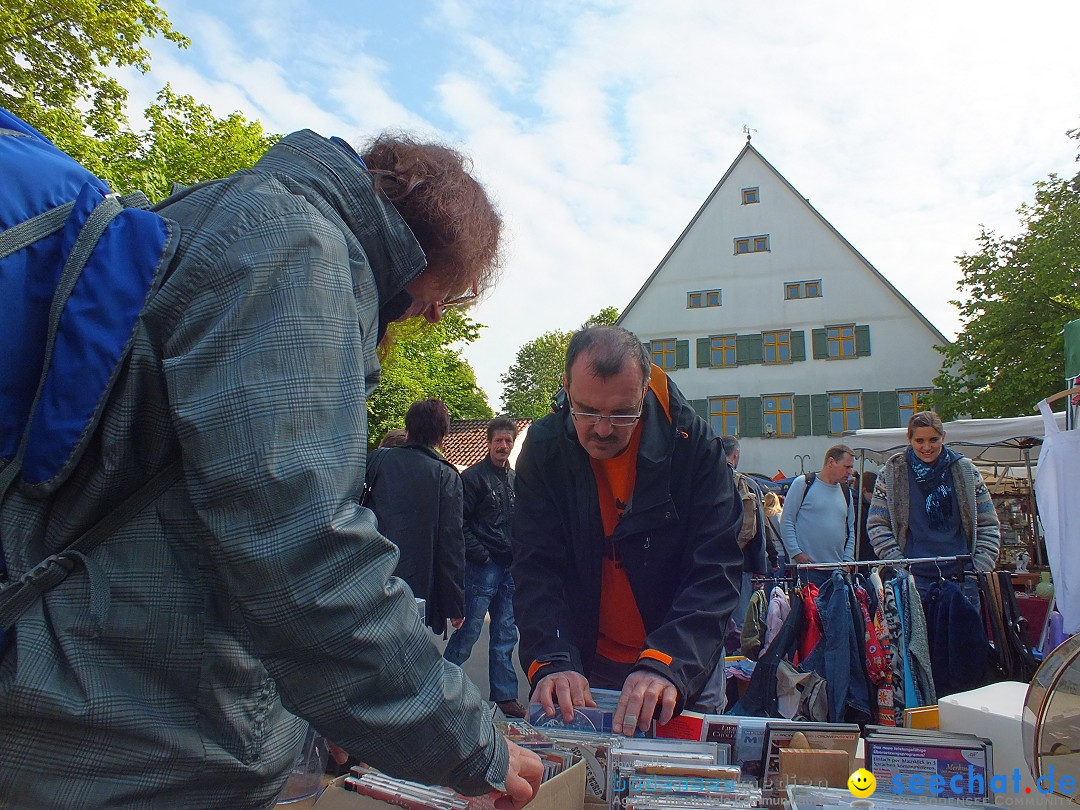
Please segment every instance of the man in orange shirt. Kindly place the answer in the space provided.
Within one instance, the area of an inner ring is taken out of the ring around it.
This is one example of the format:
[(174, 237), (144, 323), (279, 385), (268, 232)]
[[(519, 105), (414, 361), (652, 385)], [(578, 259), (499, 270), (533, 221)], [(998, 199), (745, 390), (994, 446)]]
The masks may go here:
[(647, 729), (654, 718), (665, 723), (683, 709), (716, 710), (695, 702), (723, 652), (724, 630), (735, 603), (742, 556), (737, 541), (743, 512), (721, 444), (633, 334), (619, 327), (593, 327), (574, 334), (568, 349), (563, 384), (556, 410), (531, 426), (519, 458), (514, 539), (515, 612), (521, 636), (520, 656), (537, 700), (552, 717), (557, 703), (565, 720), (571, 720), (574, 706), (593, 706), (589, 686), (622, 690), (612, 727), (618, 734)]

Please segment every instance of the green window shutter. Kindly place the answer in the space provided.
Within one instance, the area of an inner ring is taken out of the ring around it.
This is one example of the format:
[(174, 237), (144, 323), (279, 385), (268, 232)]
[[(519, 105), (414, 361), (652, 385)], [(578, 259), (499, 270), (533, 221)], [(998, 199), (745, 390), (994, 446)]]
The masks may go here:
[(811, 399), (812, 435), (829, 435), (829, 426), (828, 394), (812, 394)]
[(749, 342), (751, 335), (736, 335), (736, 365), (743, 365), (750, 362), (750, 351)]
[(698, 338), (696, 342), (697, 360), (697, 368), (706, 368), (711, 367), (711, 339), (707, 337), (705, 338)]
[(862, 394), (862, 427), (869, 429), (876, 429), (882, 427), (879, 409), (880, 392), (864, 391)]
[(689, 340), (677, 341), (676, 342), (676, 351), (675, 368), (689, 368)]
[(749, 363), (763, 363), (763, 337), (761, 333), (748, 335), (749, 339), (748, 343), (750, 355)]
[(738, 365), (755, 364), (759, 364), (763, 362), (763, 336), (758, 332), (757, 334), (739, 335), (736, 338), (736, 359)]
[(878, 407), (880, 418), (880, 427), (885, 428), (892, 428), (901, 427), (900, 422), (898, 395), (896, 391), (885, 391), (879, 392)]
[(828, 355), (827, 337), (827, 333), (826, 329), (812, 329), (812, 350), (814, 359), (827, 359)]
[(761, 397), (740, 397), (738, 401), (739, 409), (739, 435), (743, 437), (759, 437), (763, 435), (763, 425), (762, 402)]
[(708, 421), (709, 416), (709, 399), (697, 399), (689, 401), (697, 415)]
[(651, 342), (643, 342), (642, 345), (645, 351), (651, 362), (652, 357)]
[(856, 356), (869, 356), (871, 353), (870, 328), (868, 325), (855, 325), (855, 348)]
[(794, 395), (794, 419), (795, 435), (800, 436), (811, 435), (811, 399), (810, 395)]
[(805, 340), (805, 334), (803, 330), (790, 332), (791, 357), (792, 361), (806, 361)]

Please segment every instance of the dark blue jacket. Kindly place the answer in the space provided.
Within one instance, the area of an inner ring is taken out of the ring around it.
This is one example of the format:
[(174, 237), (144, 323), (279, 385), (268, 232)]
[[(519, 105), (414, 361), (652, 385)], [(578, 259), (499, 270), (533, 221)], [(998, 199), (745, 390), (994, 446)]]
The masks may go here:
[[(670, 418), (651, 387), (644, 402), (634, 495), (611, 538), (630, 582), (646, 632), (646, 653), (635, 667), (651, 670), (672, 681), (679, 690), (678, 709), (700, 692), (723, 651), (724, 631), (737, 598), (742, 556), (737, 541), (743, 511), (719, 441), (670, 380), (668, 384)], [(513, 572), (516, 588), (514, 607), (521, 638), (519, 651), (523, 668), (533, 685), (543, 676), (567, 669), (589, 674), (598, 636), (602, 563), (605, 541), (596, 483), (588, 455), (578, 442), (566, 403), (530, 427), (517, 466)]]

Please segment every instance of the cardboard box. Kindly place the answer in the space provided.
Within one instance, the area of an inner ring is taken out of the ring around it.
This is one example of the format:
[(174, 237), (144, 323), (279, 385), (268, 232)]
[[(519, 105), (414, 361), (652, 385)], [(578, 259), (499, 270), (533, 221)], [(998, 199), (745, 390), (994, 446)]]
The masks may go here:
[(782, 748), (780, 752), (780, 762), (778, 780), (781, 788), (785, 788), (789, 785), (810, 785), (822, 787), (845, 787), (851, 774), (849, 755), (848, 751), (837, 749), (804, 749)]
[[(528, 806), (530, 810), (584, 810), (585, 778), (585, 762), (579, 761), (570, 768), (542, 784), (536, 796)], [(341, 784), (346, 777), (342, 776), (331, 781), (314, 805), (317, 810), (389, 810), (393, 805), (344, 789)]]
[(913, 729), (932, 730), (937, 730), (939, 727), (939, 708), (936, 704), (932, 706), (914, 707), (904, 709), (904, 727)]

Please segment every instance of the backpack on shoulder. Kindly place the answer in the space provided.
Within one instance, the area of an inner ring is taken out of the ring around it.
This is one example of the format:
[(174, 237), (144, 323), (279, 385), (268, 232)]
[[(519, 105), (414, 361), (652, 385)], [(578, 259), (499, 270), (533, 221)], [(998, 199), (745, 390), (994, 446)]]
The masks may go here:
[[(140, 193), (121, 196), (25, 122), (0, 107), (0, 174), (4, 179), (4, 193), (0, 197), (0, 359), (0, 509), (15, 484), (30, 497), (47, 498), (65, 482), (94, 435), (105, 402), (129, 354), (135, 328), (147, 301), (160, 285), (175, 253), (180, 229), (149, 209), (148, 199)], [(0, 656), (4, 651), (17, 618), (46, 590), (62, 582), (96, 545), (153, 500), (180, 476), (178, 459), (150, 479), (118, 507), (64, 549), (26, 570), (8, 571), (4, 555), (6, 538), (0, 536)]]
[(743, 518), (738, 537), (738, 544), (740, 549), (744, 549), (754, 538), (758, 532), (758, 496), (749, 483), (748, 478), (745, 474), (734, 471), (736, 489), (742, 504)]

